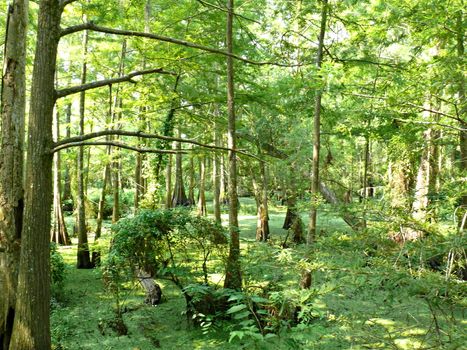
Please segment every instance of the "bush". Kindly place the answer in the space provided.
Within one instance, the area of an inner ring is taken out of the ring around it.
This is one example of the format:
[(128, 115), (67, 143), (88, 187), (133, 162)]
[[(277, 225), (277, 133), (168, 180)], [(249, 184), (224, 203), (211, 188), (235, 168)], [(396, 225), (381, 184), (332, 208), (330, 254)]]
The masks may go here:
[(52, 303), (56, 302), (56, 301), (62, 297), (62, 292), (63, 286), (66, 276), (66, 265), (63, 258), (57, 250), (57, 245), (53, 241), (50, 245), (50, 257), (51, 279), (51, 287)]

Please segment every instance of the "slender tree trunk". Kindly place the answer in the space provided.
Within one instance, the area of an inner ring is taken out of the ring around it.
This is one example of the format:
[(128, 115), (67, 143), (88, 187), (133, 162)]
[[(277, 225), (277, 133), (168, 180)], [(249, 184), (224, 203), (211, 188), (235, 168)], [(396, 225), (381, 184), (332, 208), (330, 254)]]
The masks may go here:
[[(58, 244), (62, 244), (69, 245), (71, 244), (66, 227), (62, 208), (61, 193), (61, 171), (60, 173), (61, 165), (61, 161), (60, 152), (56, 152), (54, 155), (54, 196), (53, 200), (54, 220), (51, 238), (52, 241)], [(57, 109), (55, 115), (55, 141), (59, 140), (60, 136), (60, 128), (59, 113)]]
[[(312, 197), (312, 201), (317, 201), (319, 194), (319, 164), (320, 142), (320, 127), (321, 109), (322, 89), (320, 88), (316, 90), (314, 113), (313, 132), (313, 151), (312, 174), (311, 191)], [(322, 64), (323, 56), (324, 38), (327, 24), (328, 0), (322, 0), (322, 6), (321, 21), (316, 65), (319, 72)], [(316, 236), (317, 210), (316, 204), (312, 202), (312, 208), (310, 212), (310, 219), (307, 237), (307, 244), (311, 244), (314, 240)]]
[[(231, 150), (228, 152), (229, 164), (229, 177), (228, 181), (229, 199), (229, 226), (230, 240), (229, 253), (227, 261), (224, 287), (239, 290), (242, 286), (242, 281), (240, 261), (239, 227), (238, 222), (238, 206), (237, 183), (237, 176), (236, 149), (235, 107), (234, 100), (234, 76), (233, 57), (227, 56), (227, 98), (228, 120), (228, 146)], [(226, 36), (227, 52), (233, 54), (233, 22), (234, 0), (227, 0), (227, 31)]]
[[(120, 203), (119, 201), (120, 197), (121, 177), (120, 179), (121, 165), (120, 152), (117, 150), (112, 150), (112, 157), (111, 174), (112, 182), (113, 203), (112, 218), (112, 223), (116, 223), (120, 218)], [(112, 121), (116, 129), (120, 129), (121, 125), (121, 118), (122, 114), (123, 102), (122, 98), (120, 95), (120, 89), (117, 89), (115, 96), (115, 104), (114, 102), (115, 109), (112, 115)], [(123, 76), (125, 71), (125, 61), (127, 46), (127, 42), (125, 38), (122, 43), (120, 60), (119, 69), (119, 76)]]
[[(459, 116), (459, 127), (463, 130), (459, 132), (459, 141), (461, 161), (459, 163), (460, 170), (464, 177), (467, 173), (467, 117), (466, 119), (467, 111), (467, 105), (465, 95), (465, 66), (463, 63), (465, 58), (464, 37), (465, 30), (464, 19), (464, 14), (462, 10), (459, 10), (457, 14), (456, 32), (457, 34), (457, 53), (460, 64), (459, 65), (458, 92), (458, 105), (460, 106), (458, 114)], [(456, 212), (458, 212), (458, 224), (460, 228), (463, 220), (463, 219), (467, 214), (467, 193), (464, 192), (460, 202), (462, 208)]]
[(50, 335), (50, 282), (49, 249), (52, 195), (52, 156), (50, 149), (52, 138), (52, 129), (53, 109), (55, 100), (54, 91), (54, 84), (56, 57), (60, 31), (60, 19), (62, 10), (58, 0), (41, 0), (39, 7), (39, 12), (36, 49), (32, 81), (28, 128), (29, 134), (26, 165), (25, 200), (23, 226), (21, 241), (21, 256), (18, 280), (18, 287), (16, 303), (16, 316), (14, 320), (13, 333), (9, 350), (49, 350), (51, 346)]
[(23, 164), (25, 109), (26, 91), (25, 81), (26, 47), (28, 16), (28, 0), (14, 0), (8, 9), (4, 55), (4, 63), (2, 79), (1, 102), (1, 114), (0, 127), (1, 131), (0, 164), (0, 301), (0, 348), (8, 350), (12, 334), (13, 323), (15, 318), (18, 271), (20, 260), (20, 248), (23, 212)]
[(220, 192), (219, 196), (220, 200), (220, 204), (224, 205), (228, 205), (229, 201), (227, 194), (227, 181), (225, 165), (225, 159), (223, 154), (222, 153), (219, 157), (219, 164), (220, 168), (219, 172), (220, 186), (219, 192)]
[(165, 205), (166, 209), (172, 208), (172, 156), (170, 153), (168, 156), (168, 161), (166, 167), (166, 201)]
[[(220, 195), (220, 161), (219, 156), (216, 151), (213, 155), (212, 179), (213, 189), (213, 202), (214, 218), (217, 223), (221, 223), (221, 218)], [(220, 146), (220, 137), (219, 133), (217, 120), (218, 116), (218, 109), (216, 108), (215, 118), (214, 125), (214, 141), (216, 146)]]
[(194, 195), (195, 183), (194, 164), (194, 160), (193, 155), (190, 155), (189, 177), (189, 182), (188, 199), (189, 205), (194, 205), (195, 203)]
[[(98, 205), (98, 212), (96, 222), (96, 228), (94, 242), (95, 244), (101, 236), (103, 219), (104, 219), (105, 199), (107, 191), (107, 185), (110, 179), (111, 171), (110, 164), (106, 163), (104, 169), (103, 174), (102, 187)], [(100, 251), (93, 251), (92, 255), (92, 259), (91, 261), (93, 266), (97, 266), (100, 265)], [(109, 145), (106, 152), (109, 158), (111, 153), (111, 148)]]
[(206, 166), (206, 160), (203, 156), (201, 160), (200, 158), (199, 168), (200, 172), (199, 189), (198, 204), (198, 215), (201, 216), (206, 216), (207, 214), (206, 202), (205, 191)]
[(135, 178), (135, 185), (134, 206), (134, 210), (136, 214), (137, 210), (138, 212), (140, 199), (144, 189), (142, 181), (142, 170), (143, 156), (141, 153), (137, 153), (136, 156)]
[[(72, 201), (71, 182), (71, 176), (68, 165), (64, 170), (64, 176), (63, 193), (62, 200), (68, 202)], [(71, 128), (70, 126), (71, 122), (72, 104), (68, 103), (66, 107), (65, 118), (66, 116), (66, 138), (71, 138)], [(65, 210), (72, 211), (73, 209), (73, 204), (69, 202), (69, 207)], [(67, 149), (66, 152), (67, 156), (70, 153), (70, 149)]]
[(253, 177), (254, 182), (255, 194), (255, 198), (257, 198), (257, 221), (256, 236), (256, 240), (264, 242), (269, 239), (269, 220), (268, 207), (267, 184), (267, 179), (266, 170), (264, 162), (259, 163), (261, 178), (260, 185), (258, 185)]
[[(84, 153), (84, 147), (80, 146), (78, 150), (78, 157), (77, 198), (77, 223), (78, 239), (77, 262), (77, 268), (84, 268), (85, 269), (93, 267), (91, 262), (87, 234), (85, 202), (85, 185), (84, 178), (85, 180)], [(85, 84), (87, 77), (87, 63), (88, 41), (89, 36), (88, 31), (85, 31), (83, 35), (83, 61), (81, 79), (81, 84)], [(85, 96), (85, 92), (80, 92), (80, 135), (84, 135)]]

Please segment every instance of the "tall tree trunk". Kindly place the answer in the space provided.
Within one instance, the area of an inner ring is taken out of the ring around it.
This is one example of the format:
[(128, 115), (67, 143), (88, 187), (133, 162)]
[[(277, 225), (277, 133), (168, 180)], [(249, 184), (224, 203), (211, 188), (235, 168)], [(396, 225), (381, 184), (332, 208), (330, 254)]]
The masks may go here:
[[(213, 198), (213, 202), (214, 218), (217, 223), (221, 223), (221, 219), (220, 196), (220, 161), (218, 153), (214, 151), (213, 155), (212, 178)], [(220, 140), (217, 120), (218, 116), (218, 108), (216, 108), (215, 118), (214, 125), (214, 141), (216, 146), (220, 146)]]
[[(457, 14), (456, 32), (457, 34), (457, 53), (460, 64), (459, 65), (458, 91), (459, 119), (459, 126), (461, 130), (459, 133), (459, 141), (461, 161), (460, 161), (459, 165), (461, 173), (465, 176), (467, 173), (467, 117), (466, 119), (467, 111), (467, 106), (465, 94), (465, 66), (463, 63), (465, 58), (464, 37), (465, 30), (464, 21), (464, 14), (462, 10), (459, 10)], [(462, 208), (456, 212), (458, 212), (458, 225), (461, 227), (462, 222), (467, 214), (467, 193), (464, 192), (460, 202)]]
[(170, 154), (169, 153), (166, 168), (166, 175), (165, 179), (166, 185), (166, 198), (165, 205), (166, 209), (172, 208), (172, 155)]
[[(64, 168), (63, 191), (62, 200), (68, 202), (72, 201), (71, 182), (71, 176), (68, 165)], [(71, 125), (70, 127), (71, 122), (72, 104), (68, 103), (66, 107), (65, 118), (66, 116), (66, 138), (71, 138)], [(70, 206), (65, 210), (72, 211), (73, 209), (73, 204), (69, 202)], [(65, 154), (69, 154), (70, 150), (71, 149), (67, 149)]]
[[(313, 155), (312, 170), (311, 193), (313, 202), (317, 201), (319, 194), (319, 164), (320, 142), (320, 126), (321, 110), (322, 88), (316, 90), (314, 113), (313, 130)], [(319, 72), (322, 64), (323, 56), (324, 38), (327, 24), (328, 0), (322, 0), (322, 6), (321, 21), (316, 65)], [(314, 240), (316, 236), (317, 210), (316, 203), (312, 203), (312, 207), (310, 213), (310, 218), (307, 237), (307, 244), (311, 244)]]
[(0, 164), (0, 301), (0, 348), (8, 350), (12, 333), (13, 323), (15, 318), (18, 271), (20, 260), (20, 248), (23, 212), (23, 157), (26, 89), (25, 82), (26, 46), (28, 15), (28, 0), (14, 0), (8, 9), (4, 55), (4, 63), (2, 79), (1, 102), (1, 114), (0, 127), (1, 131)]
[[(54, 192), (53, 203), (54, 219), (51, 237), (52, 241), (58, 244), (63, 244), (67, 245), (71, 244), (66, 227), (62, 208), (61, 191), (61, 173), (60, 171), (61, 167), (61, 163), (60, 152), (56, 152), (54, 155)], [(55, 141), (59, 140), (60, 136), (60, 128), (59, 113), (56, 108), (55, 117)]]
[[(106, 163), (104, 168), (103, 175), (103, 180), (101, 192), (98, 205), (98, 212), (96, 222), (96, 228), (94, 242), (95, 244), (101, 236), (103, 219), (104, 219), (105, 199), (107, 191), (107, 185), (110, 179), (110, 172), (111, 174), (110, 164)], [(96, 266), (100, 265), (100, 251), (93, 251), (92, 256), (92, 265)], [(109, 158), (111, 151), (111, 147), (108, 145), (106, 153)]]
[(228, 205), (229, 202), (227, 190), (227, 181), (225, 163), (225, 159), (223, 154), (222, 153), (219, 157), (219, 164), (220, 170), (219, 168), (220, 190), (219, 188), (220, 195), (219, 193), (220, 203), (223, 205)]
[(199, 167), (200, 175), (199, 186), (198, 207), (198, 215), (201, 216), (206, 216), (207, 214), (206, 204), (205, 189), (206, 167), (206, 160), (204, 156), (200, 159)]
[(142, 170), (143, 156), (139, 151), (136, 155), (135, 179), (135, 186), (134, 205), (134, 209), (135, 213), (138, 211), (139, 207), (140, 199), (143, 193), (144, 188), (142, 178)]
[[(233, 57), (227, 56), (227, 99), (228, 121), (228, 146), (230, 149), (228, 153), (229, 163), (229, 177), (228, 181), (229, 201), (229, 229), (230, 237), (229, 254), (227, 260), (224, 287), (239, 290), (242, 286), (242, 281), (240, 261), (239, 227), (238, 222), (238, 206), (237, 183), (236, 143), (235, 124), (236, 119), (235, 115), (234, 92), (234, 76)], [(228, 53), (233, 55), (233, 24), (234, 0), (227, 0), (227, 20), (226, 43)]]
[[(77, 224), (78, 238), (77, 261), (77, 268), (82, 269), (93, 268), (91, 261), (87, 235), (87, 233), (85, 202), (85, 185), (84, 178), (85, 180), (84, 153), (84, 148), (82, 145), (78, 150), (77, 198)], [(87, 63), (88, 41), (89, 35), (87, 29), (83, 34), (83, 61), (81, 77), (81, 84), (85, 84), (87, 79)], [(80, 135), (84, 135), (85, 102), (85, 93), (84, 91), (80, 93), (80, 116), (79, 129)]]
[(269, 218), (268, 207), (267, 184), (267, 179), (266, 168), (264, 162), (259, 163), (261, 178), (260, 185), (254, 183), (255, 191), (255, 196), (257, 199), (257, 219), (256, 236), (256, 240), (264, 242), (269, 239)]
[[(121, 170), (121, 162), (119, 150), (112, 150), (112, 156), (111, 171), (113, 200), (112, 219), (112, 223), (116, 223), (120, 218), (120, 199), (121, 177), (120, 178)], [(114, 106), (115, 108), (112, 115), (112, 121), (116, 130), (121, 129), (121, 121), (123, 104), (123, 100), (120, 94), (120, 88), (118, 88), (115, 95), (115, 101)], [(125, 38), (122, 43), (119, 70), (119, 76), (123, 76), (125, 71), (125, 62), (127, 46), (127, 42)], [(114, 138), (118, 139), (118, 136)]]
[(188, 199), (189, 205), (194, 205), (195, 203), (194, 195), (195, 183), (195, 178), (194, 163), (194, 159), (193, 155), (190, 155), (189, 175), (189, 180)]
[(58, 0), (41, 0), (39, 7), (39, 12), (36, 49), (32, 81), (28, 128), (29, 133), (26, 166), (25, 199), (23, 226), (21, 241), (21, 253), (16, 304), (16, 316), (14, 320), (12, 337), (9, 350), (49, 350), (51, 346), (50, 335), (50, 280), (49, 249), (52, 195), (52, 156), (50, 149), (52, 138), (52, 129), (53, 109), (55, 100), (54, 87), (54, 78), (57, 50), (60, 32), (60, 19), (62, 10)]

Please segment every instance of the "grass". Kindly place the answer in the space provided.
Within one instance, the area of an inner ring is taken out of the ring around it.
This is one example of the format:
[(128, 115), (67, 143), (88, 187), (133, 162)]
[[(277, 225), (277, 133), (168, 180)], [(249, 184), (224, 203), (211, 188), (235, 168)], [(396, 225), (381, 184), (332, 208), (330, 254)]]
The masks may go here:
[[(164, 302), (156, 307), (143, 305), (144, 295), (138, 285), (128, 285), (125, 291), (123, 319), (129, 330), (128, 335), (119, 336), (107, 325), (114, 317), (114, 302), (112, 296), (105, 291), (100, 270), (78, 270), (74, 268), (76, 251), (74, 247), (61, 247), (60, 251), (68, 265), (67, 278), (54, 303), (51, 321), (54, 349), (178, 349), (330, 349), (466, 349), (465, 284), (459, 281), (445, 281), (440, 273), (423, 270), (412, 273), (400, 265), (400, 248), (388, 241), (369, 233), (356, 234), (349, 231), (341, 219), (326, 211), (320, 215), (318, 224), (321, 237), (311, 250), (303, 246), (284, 249), (279, 246), (287, 232), (281, 228), (286, 210), (282, 207), (272, 208), (270, 218), (272, 241), (268, 244), (254, 243), (256, 222), (254, 203), (251, 199), (242, 199), (240, 220), (242, 245), (242, 266), (246, 293), (255, 292), (258, 285), (268, 281), (272, 289), (285, 300), (293, 298), (305, 298), (309, 313), (307, 322), (283, 327), (277, 336), (267, 341), (253, 342), (243, 339), (229, 343), (229, 330), (222, 327), (206, 334), (200, 329), (189, 325), (184, 314), (185, 302), (178, 289), (170, 281), (158, 280), (164, 292)], [(299, 291), (300, 270), (305, 267), (312, 270), (312, 290)], [(307, 216), (304, 212), (303, 218), (307, 223)]]

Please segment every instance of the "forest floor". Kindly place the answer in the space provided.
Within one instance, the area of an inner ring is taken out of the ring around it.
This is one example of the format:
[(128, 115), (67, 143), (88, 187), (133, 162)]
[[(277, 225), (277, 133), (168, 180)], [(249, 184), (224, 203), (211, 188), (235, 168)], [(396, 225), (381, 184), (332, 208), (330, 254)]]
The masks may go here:
[(58, 248), (67, 265), (67, 276), (63, 286), (52, 301), (52, 338), (55, 350), (106, 349), (140, 350), (157, 349), (332, 349), (467, 349), (465, 283), (454, 279), (445, 280), (442, 273), (412, 266), (403, 247), (367, 233), (356, 234), (350, 231), (341, 219), (329, 212), (321, 213), (319, 223), (320, 237), (310, 252), (304, 245), (287, 248), (280, 247), (287, 233), (281, 228), (285, 214), (285, 207), (273, 207), (270, 214), (271, 240), (268, 244), (255, 242), (256, 219), (253, 201), (242, 198), (242, 214), (240, 218), (243, 277), (246, 286), (252, 286), (263, 280), (273, 281), (284, 297), (298, 295), (300, 272), (305, 256), (312, 271), (312, 286), (307, 295), (307, 307), (313, 309), (305, 323), (285, 324), (276, 336), (263, 340), (236, 338), (229, 343), (232, 329), (219, 326), (204, 334), (202, 329), (188, 324), (185, 314), (185, 301), (177, 287), (171, 281), (159, 280), (164, 296), (163, 302), (156, 307), (143, 304), (144, 294), (139, 285), (129, 286), (120, 297), (123, 308), (123, 319), (128, 328), (128, 335), (118, 336), (109, 325), (114, 317), (115, 299), (104, 288), (100, 269), (78, 271), (75, 267), (76, 245)]

